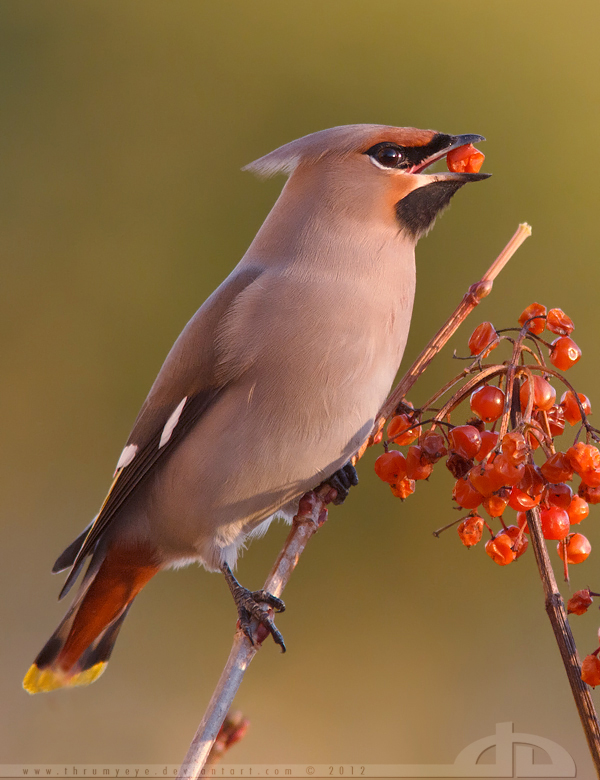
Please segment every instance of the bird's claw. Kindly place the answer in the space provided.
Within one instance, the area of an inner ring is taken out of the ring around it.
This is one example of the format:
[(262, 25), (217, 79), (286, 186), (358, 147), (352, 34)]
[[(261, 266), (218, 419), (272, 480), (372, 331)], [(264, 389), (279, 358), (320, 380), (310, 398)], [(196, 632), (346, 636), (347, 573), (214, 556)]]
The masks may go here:
[(327, 484), (337, 491), (337, 497), (331, 502), (335, 505), (340, 505), (345, 501), (349, 494), (350, 488), (358, 484), (358, 476), (355, 468), (352, 463), (348, 462), (331, 476), (324, 484)]
[[(221, 567), (235, 602), (238, 614), (240, 628), (252, 645), (260, 643), (270, 634), (275, 642), (285, 653), (286, 649), (282, 635), (276, 627), (270, 613), (270, 609), (277, 613), (285, 611), (285, 605), (283, 601), (265, 590), (251, 591), (240, 584), (235, 577), (228, 565), (224, 563)], [(253, 618), (259, 624), (254, 635), (252, 629), (252, 622)]]

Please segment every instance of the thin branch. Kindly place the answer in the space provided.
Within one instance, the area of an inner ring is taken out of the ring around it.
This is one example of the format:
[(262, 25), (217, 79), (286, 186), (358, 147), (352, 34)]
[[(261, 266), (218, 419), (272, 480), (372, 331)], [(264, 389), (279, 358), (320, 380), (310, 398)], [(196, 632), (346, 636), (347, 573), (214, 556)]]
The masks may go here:
[[(256, 622), (253, 626), (256, 639), (253, 646), (241, 630), (236, 631), (228, 660), (184, 760), (179, 771), (178, 778), (198, 778), (201, 773), (225, 717), (242, 682), (245, 672), (258, 650), (266, 635), (258, 636)], [(301, 499), (298, 512), (294, 518), (291, 531), (264, 585), (264, 589), (276, 596), (281, 595), (308, 541), (325, 521), (327, 517), (326, 501), (331, 498), (331, 489), (327, 487), (317, 492), (308, 493)]]
[(562, 597), (559, 591), (542, 533), (539, 506), (527, 512), (530, 536), (544, 591), (545, 606), (559, 649), (592, 758), (599, 778), (600, 778), (600, 727), (588, 685), (581, 680), (581, 667), (575, 643), (567, 617)]
[[(225, 717), (241, 684), (246, 670), (256, 654), (266, 635), (259, 633), (261, 628), (253, 624), (255, 641), (253, 646), (240, 630), (236, 631), (228, 660), (178, 774), (180, 780), (200, 777), (205, 763)], [(519, 247), (531, 233), (531, 229), (527, 224), (522, 224), (479, 282), (471, 286), (453, 315), (433, 338), (393, 391), (379, 413), (370, 439), (353, 459), (353, 463), (362, 456), (367, 446), (418, 378), (472, 310), (491, 292), (493, 281)], [(294, 517), (292, 529), (274, 566), (263, 588), (275, 596), (281, 595), (308, 541), (325, 521), (327, 517), (326, 505), (337, 494), (325, 485), (316, 492), (307, 493), (300, 501), (298, 514)]]

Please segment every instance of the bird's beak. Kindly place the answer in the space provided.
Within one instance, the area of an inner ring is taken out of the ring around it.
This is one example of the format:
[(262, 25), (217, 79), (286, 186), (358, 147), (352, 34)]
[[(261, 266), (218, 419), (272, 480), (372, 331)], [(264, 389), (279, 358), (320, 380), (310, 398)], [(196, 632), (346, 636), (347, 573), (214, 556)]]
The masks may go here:
[[(448, 140), (448, 145), (443, 149), (433, 154), (407, 171), (407, 173), (414, 174), (421, 174), (431, 165), (441, 159), (445, 158), (450, 151), (456, 148), (470, 144), (474, 144), (486, 140), (483, 136), (475, 134), (464, 134), (455, 136), (447, 136)], [(463, 173), (442, 172), (429, 175), (432, 181), (459, 181), (464, 183), (483, 180), (491, 176), (491, 174), (485, 173)]]

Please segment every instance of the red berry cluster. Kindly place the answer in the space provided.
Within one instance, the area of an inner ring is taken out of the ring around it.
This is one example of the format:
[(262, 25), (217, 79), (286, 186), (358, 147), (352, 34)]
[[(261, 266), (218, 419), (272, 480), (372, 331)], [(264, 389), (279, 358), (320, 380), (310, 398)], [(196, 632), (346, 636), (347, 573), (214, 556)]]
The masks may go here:
[[(486, 528), (490, 535), (484, 550), (495, 563), (504, 566), (519, 558), (529, 547), (527, 511), (539, 506), (542, 536), (555, 541), (568, 578), (568, 564), (582, 563), (592, 550), (587, 537), (572, 529), (588, 516), (590, 504), (600, 503), (600, 451), (593, 441), (600, 441), (600, 435), (588, 422), (591, 406), (588, 397), (577, 393), (561, 373), (579, 361), (582, 352), (572, 339), (573, 321), (562, 311), (533, 303), (519, 316), (519, 327), (497, 331), (489, 321), (478, 326), (469, 339), (471, 366), (446, 387), (462, 386), (441, 409), (436, 404), (442, 391), (417, 410), (405, 403), (388, 424), (385, 452), (374, 463), (377, 475), (389, 484), (394, 495), (404, 499), (414, 492), (416, 481), (429, 478), (436, 462), (445, 457), (447, 467), (456, 479), (452, 496), (459, 508), (468, 510), (468, 515), (457, 521), (459, 538), (467, 548), (479, 544)], [(512, 358), (499, 365), (482, 363), (503, 341), (512, 345)], [(573, 446), (557, 447), (555, 440), (564, 433), (566, 424), (578, 426)], [(456, 426), (450, 421), (456, 409), (468, 399), (472, 418)], [(506, 510), (516, 511), (515, 523), (506, 522)], [(553, 381), (566, 387), (559, 401)], [(557, 337), (549, 343), (541, 335), (546, 329)], [(600, 678), (600, 648), (594, 656)], [(571, 485), (576, 475), (580, 479), (577, 487)], [(493, 521), (501, 526), (495, 530), (490, 525)]]

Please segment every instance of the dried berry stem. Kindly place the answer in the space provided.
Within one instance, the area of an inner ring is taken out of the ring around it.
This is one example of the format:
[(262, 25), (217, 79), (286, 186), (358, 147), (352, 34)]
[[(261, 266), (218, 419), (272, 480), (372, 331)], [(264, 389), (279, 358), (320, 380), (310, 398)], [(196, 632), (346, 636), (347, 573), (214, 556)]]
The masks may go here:
[[(243, 679), (246, 670), (261, 645), (257, 641), (253, 646), (239, 629), (235, 635), (229, 657), (219, 681), (179, 771), (178, 778), (189, 780), (200, 777), (220, 728)], [(467, 316), (492, 289), (493, 281), (526, 238), (531, 234), (531, 228), (527, 224), (522, 224), (479, 282), (471, 286), (454, 313), (430, 342), (393, 391), (378, 414), (372, 436), (378, 432), (434, 357), (444, 346)], [(280, 554), (263, 588), (276, 596), (280, 596), (310, 538), (325, 520), (327, 515), (326, 506), (329, 491), (326, 487), (316, 492), (307, 493), (302, 499), (290, 533)], [(372, 437), (352, 460), (356, 461), (362, 456), (368, 443), (372, 443)]]
[(545, 606), (559, 649), (597, 774), (600, 779), (600, 726), (588, 685), (581, 680), (581, 667), (575, 643), (568, 620), (562, 597), (559, 591), (542, 533), (539, 508), (535, 507), (527, 513), (530, 536), (544, 592)]

